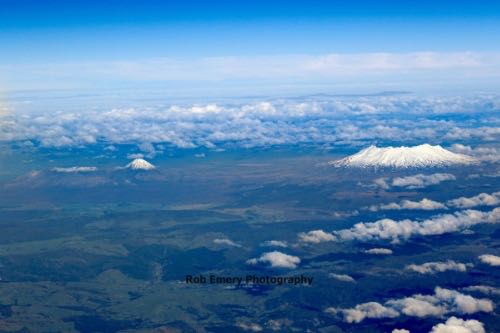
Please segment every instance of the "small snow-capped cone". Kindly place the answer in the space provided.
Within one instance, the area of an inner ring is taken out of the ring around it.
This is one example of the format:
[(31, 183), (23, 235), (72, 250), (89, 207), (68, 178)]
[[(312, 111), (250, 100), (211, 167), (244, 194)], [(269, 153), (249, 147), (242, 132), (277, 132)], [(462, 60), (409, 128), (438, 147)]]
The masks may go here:
[(475, 159), (466, 155), (454, 153), (441, 147), (440, 145), (433, 146), (428, 144), (424, 144), (412, 147), (389, 147), (379, 148), (373, 145), (360, 151), (360, 152), (337, 161), (329, 162), (334, 165), (342, 167), (381, 167), (404, 168), (435, 167), (439, 167), (455, 165), (465, 165), (477, 163)]
[(133, 170), (152, 170), (156, 168), (154, 165), (143, 159), (139, 158), (135, 159), (133, 161), (126, 165), (126, 168)]

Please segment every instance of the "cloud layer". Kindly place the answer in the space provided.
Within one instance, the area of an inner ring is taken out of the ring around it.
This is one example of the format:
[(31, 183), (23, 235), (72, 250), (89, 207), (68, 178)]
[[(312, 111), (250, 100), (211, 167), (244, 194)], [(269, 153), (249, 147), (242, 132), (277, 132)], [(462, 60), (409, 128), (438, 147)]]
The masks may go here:
[[(500, 98), (493, 96), (476, 97), (468, 99), (461, 98), (425, 98), (401, 95), (349, 98), (342, 98), (333, 96), (305, 97), (298, 99), (269, 99), (249, 103), (177, 105), (137, 108), (94, 109), (77, 111), (24, 112), (17, 110), (0, 116), (0, 141), (30, 141), (45, 147), (79, 147), (98, 143), (111, 144), (135, 144), (147, 157), (162, 149), (163, 145), (182, 148), (228, 146), (247, 147), (302, 144), (330, 144), (362, 147), (372, 143), (391, 141), (419, 144), (425, 142), (437, 144), (453, 141), (476, 140), (487, 142), (497, 142), (500, 138), (499, 122), (487, 117), (499, 108)], [(423, 178), (419, 179), (398, 180), (395, 184), (419, 187), (439, 180)], [(441, 115), (449, 115), (441, 119), (435, 119)]]
[(493, 73), (500, 73), (500, 55), (496, 53), (468, 52), (411, 52), (403, 53), (378, 52), (374, 53), (335, 53), (316, 55), (298, 54), (239, 56), (220, 56), (183, 59), (179, 58), (150, 58), (131, 60), (71, 62), (60, 64), (47, 64), (8, 66), (0, 66), (0, 69), (12, 84), (27, 83), (25, 78), (38, 79), (42, 78), (49, 82), (58, 79), (87, 81), (152, 81), (201, 82), (209, 83), (225, 80), (324, 80), (338, 82), (349, 81), (358, 78), (382, 78), (402, 84), (404, 76), (406, 79), (424, 76), (434, 79), (449, 80), (450, 75), (461, 79), (464, 75), (489, 79)]

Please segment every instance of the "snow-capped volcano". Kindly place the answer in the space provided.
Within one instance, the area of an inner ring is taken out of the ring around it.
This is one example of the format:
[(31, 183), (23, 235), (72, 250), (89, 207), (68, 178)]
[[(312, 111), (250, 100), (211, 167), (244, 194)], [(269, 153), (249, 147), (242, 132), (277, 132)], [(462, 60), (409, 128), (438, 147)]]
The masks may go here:
[(373, 145), (355, 154), (337, 161), (329, 162), (335, 166), (358, 167), (384, 167), (401, 168), (438, 167), (454, 165), (463, 165), (475, 163), (477, 161), (470, 156), (454, 153), (443, 148), (439, 145), (434, 146), (427, 144), (423, 144), (418, 146), (410, 147), (403, 146), (399, 147), (389, 147), (379, 148)]
[(151, 170), (155, 169), (155, 166), (152, 164), (143, 159), (139, 158), (135, 159), (133, 161), (126, 165), (126, 168), (134, 170)]

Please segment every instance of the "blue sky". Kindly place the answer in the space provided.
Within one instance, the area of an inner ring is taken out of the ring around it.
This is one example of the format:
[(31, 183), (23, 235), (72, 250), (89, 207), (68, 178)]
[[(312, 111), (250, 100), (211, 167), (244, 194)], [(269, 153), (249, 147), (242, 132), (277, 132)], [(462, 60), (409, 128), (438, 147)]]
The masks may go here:
[[(260, 92), (256, 87), (280, 91), (292, 90), (309, 92), (331, 90), (345, 91), (388, 89), (435, 89), (436, 84), (442, 89), (469, 89), (469, 85), (481, 90), (498, 87), (500, 20), (500, 3), (488, 1), (358, 1), (349, 3), (333, 1), (181, 1), (2, 1), (0, 5), (0, 87), (4, 90), (117, 87), (193, 87), (192, 94), (201, 91), (210, 95), (207, 82), (220, 93)], [(469, 83), (459, 84), (457, 78), (467, 79)]]

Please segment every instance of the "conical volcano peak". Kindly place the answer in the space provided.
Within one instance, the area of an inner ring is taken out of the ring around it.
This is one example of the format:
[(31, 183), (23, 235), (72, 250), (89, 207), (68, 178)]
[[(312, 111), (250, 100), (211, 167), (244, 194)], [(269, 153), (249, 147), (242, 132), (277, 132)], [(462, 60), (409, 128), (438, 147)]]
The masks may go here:
[(155, 169), (155, 166), (147, 161), (141, 158), (136, 158), (138, 159), (134, 159), (133, 161), (126, 165), (126, 168), (134, 170), (151, 170)]

